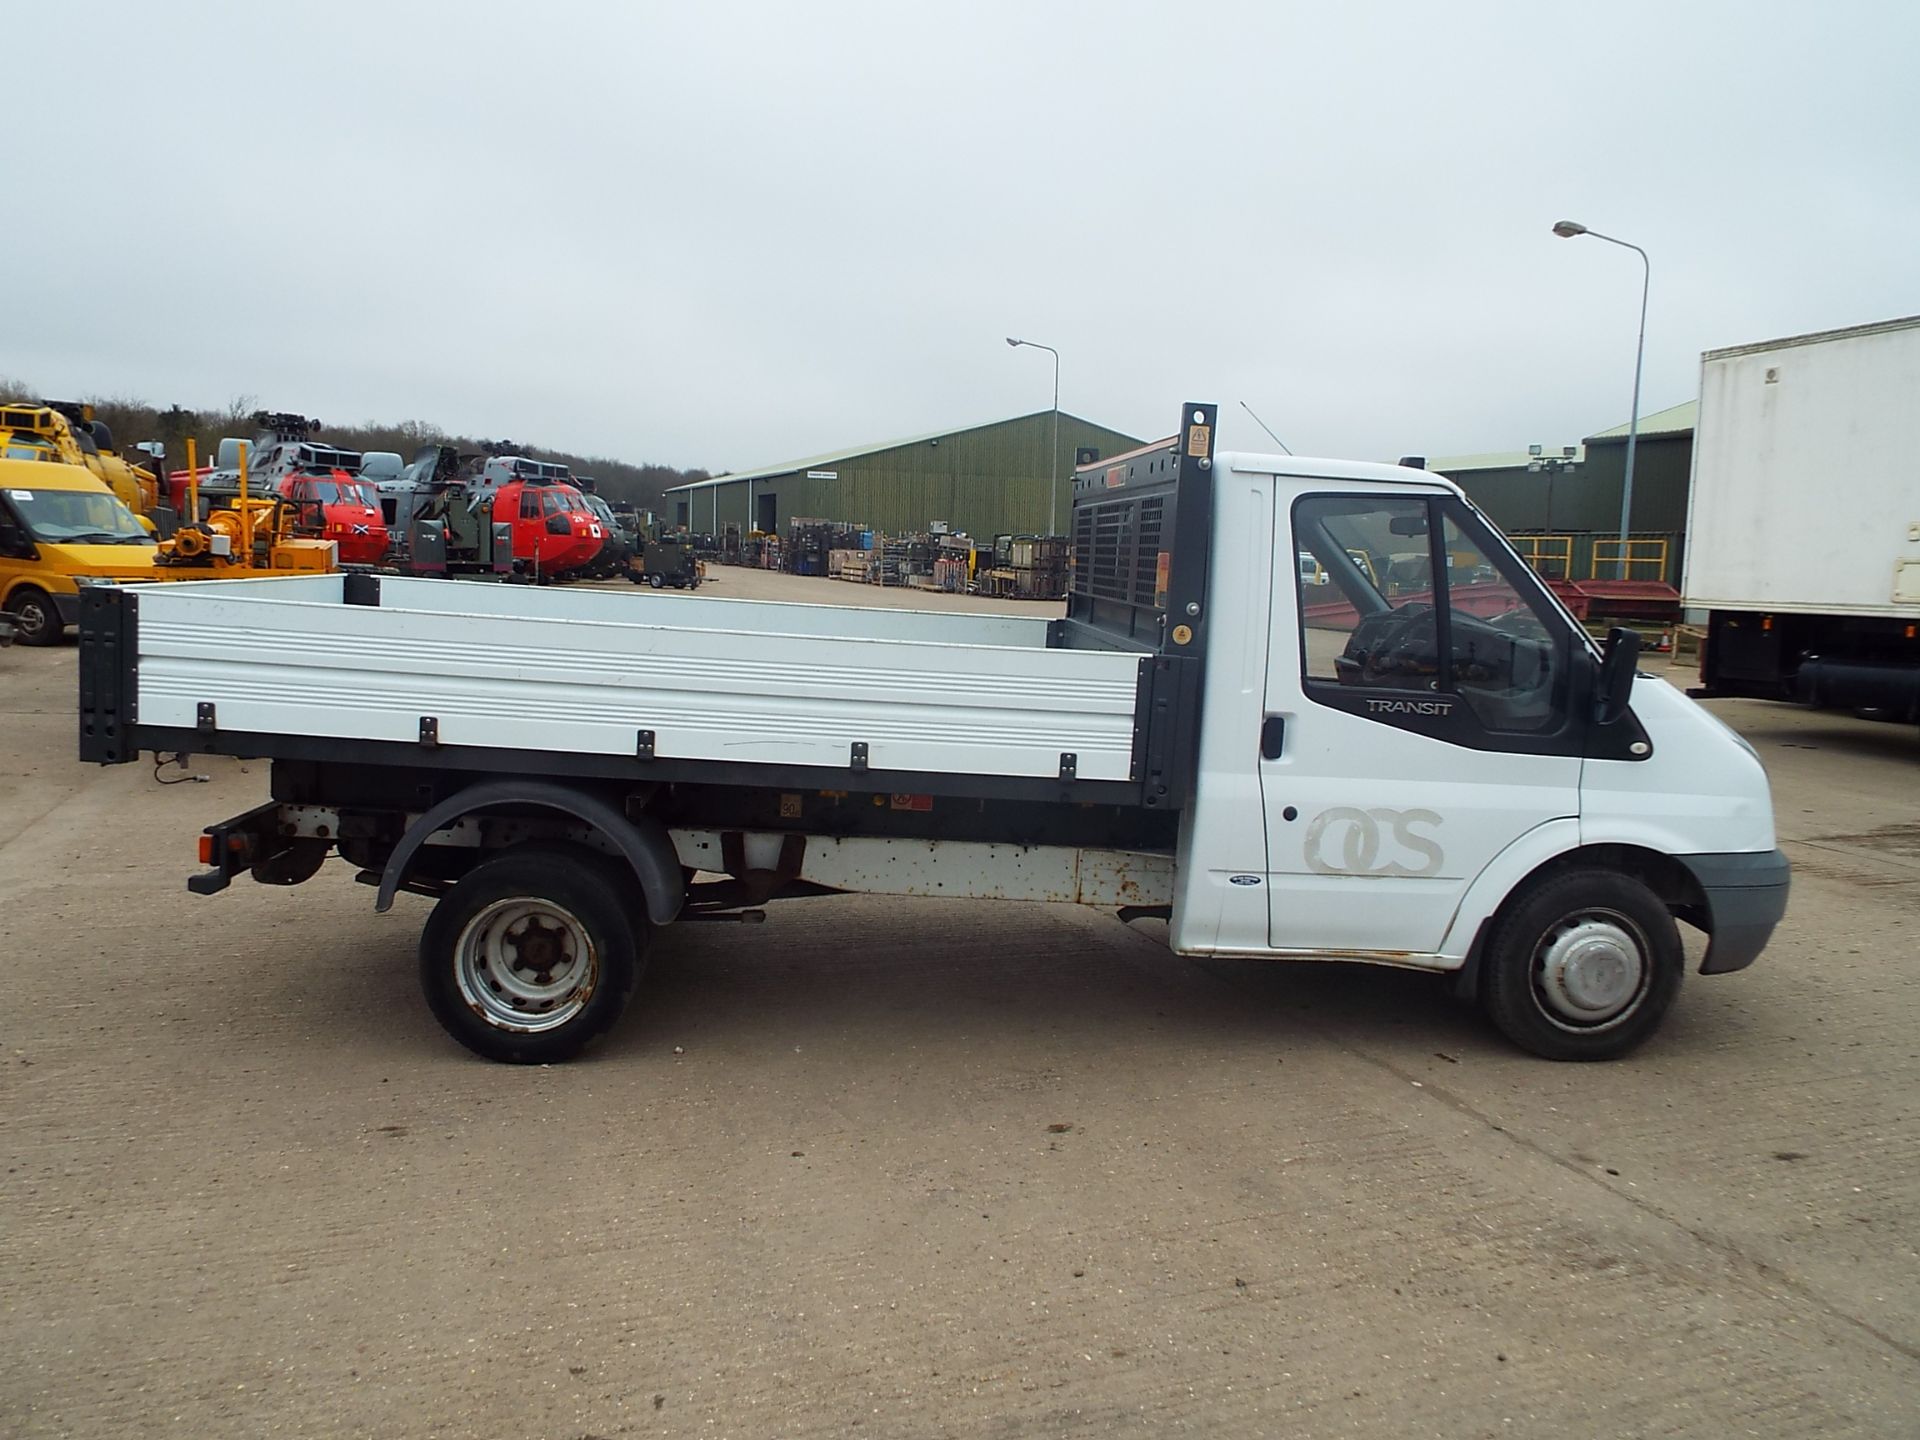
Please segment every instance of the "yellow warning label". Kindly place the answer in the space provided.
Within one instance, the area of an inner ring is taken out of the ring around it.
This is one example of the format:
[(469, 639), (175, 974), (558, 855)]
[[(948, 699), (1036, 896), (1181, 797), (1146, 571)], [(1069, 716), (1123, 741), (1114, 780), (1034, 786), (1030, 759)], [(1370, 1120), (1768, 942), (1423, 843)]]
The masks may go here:
[(1194, 457), (1206, 457), (1210, 452), (1211, 427), (1206, 425), (1194, 425), (1189, 427), (1187, 451), (1188, 455)]

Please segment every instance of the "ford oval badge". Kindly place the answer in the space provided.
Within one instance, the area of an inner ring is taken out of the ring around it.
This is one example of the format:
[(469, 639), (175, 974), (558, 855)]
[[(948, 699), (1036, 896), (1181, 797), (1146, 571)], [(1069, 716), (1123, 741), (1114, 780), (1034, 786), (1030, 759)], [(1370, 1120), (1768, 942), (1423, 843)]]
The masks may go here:
[(1240, 886), (1255, 886), (1261, 883), (1260, 877), (1248, 874), (1238, 874), (1229, 877), (1229, 883)]

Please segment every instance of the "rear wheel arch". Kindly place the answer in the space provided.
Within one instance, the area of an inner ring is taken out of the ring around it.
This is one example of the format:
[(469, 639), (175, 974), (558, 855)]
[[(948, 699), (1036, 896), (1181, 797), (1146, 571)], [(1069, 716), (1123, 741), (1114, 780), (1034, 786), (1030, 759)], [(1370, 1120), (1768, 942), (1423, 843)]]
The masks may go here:
[(458, 820), (490, 811), (533, 808), (566, 816), (585, 825), (614, 848), (637, 882), (649, 923), (666, 925), (678, 915), (685, 893), (685, 883), (676, 849), (664, 825), (651, 816), (630, 817), (601, 796), (569, 786), (538, 780), (482, 781), (452, 795), (417, 818), (386, 859), (375, 909), (381, 913), (391, 908), (394, 895), (414, 871), (428, 837)]

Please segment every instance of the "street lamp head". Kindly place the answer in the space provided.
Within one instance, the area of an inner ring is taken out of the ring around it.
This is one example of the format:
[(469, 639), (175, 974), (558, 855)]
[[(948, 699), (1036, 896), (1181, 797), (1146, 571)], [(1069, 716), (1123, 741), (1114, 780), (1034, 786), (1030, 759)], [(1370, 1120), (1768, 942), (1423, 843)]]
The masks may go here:
[(1006, 343), (1011, 347), (1018, 347), (1024, 342), (1012, 337), (1006, 337)]
[(1587, 227), (1579, 223), (1568, 220), (1561, 220), (1553, 225), (1552, 229), (1554, 234), (1562, 238), (1571, 238), (1588, 233)]

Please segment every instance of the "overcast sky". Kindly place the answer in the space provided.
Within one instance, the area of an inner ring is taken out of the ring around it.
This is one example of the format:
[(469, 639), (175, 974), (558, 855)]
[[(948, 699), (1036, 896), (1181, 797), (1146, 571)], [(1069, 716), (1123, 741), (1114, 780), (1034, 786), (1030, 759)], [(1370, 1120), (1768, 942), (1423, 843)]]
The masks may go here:
[(1226, 446), (1271, 449), (1236, 402), (1250, 403), (1297, 452), (1375, 459), (1557, 445), (1626, 419), (1642, 273), (1632, 251), (1549, 233), (1563, 215), (1641, 244), (1654, 262), (1643, 413), (1693, 397), (1701, 349), (1920, 312), (1920, 4), (1875, 4), (960, 4), (298, 3), (98, 2), (34, 64), (13, 56), (1, 96), (10, 161), (0, 372), (54, 392), (218, 406), (238, 396), (332, 420), (409, 419), (632, 460), (727, 469), (1048, 407), (1051, 358), (1003, 344), (1010, 333), (1059, 347), (1063, 408), (1138, 435), (1169, 434), (1181, 400), (1218, 400)]

